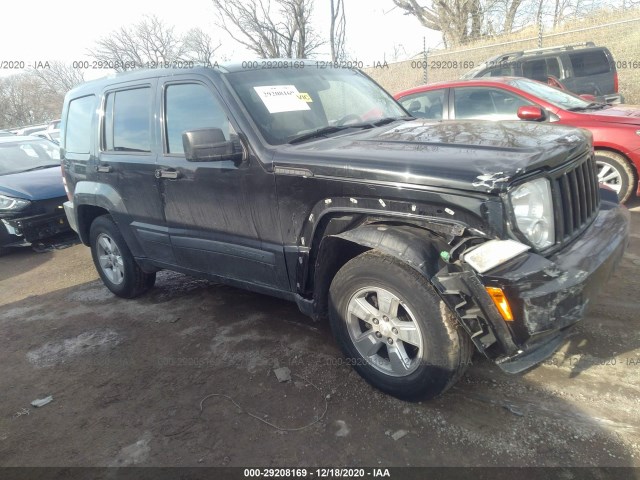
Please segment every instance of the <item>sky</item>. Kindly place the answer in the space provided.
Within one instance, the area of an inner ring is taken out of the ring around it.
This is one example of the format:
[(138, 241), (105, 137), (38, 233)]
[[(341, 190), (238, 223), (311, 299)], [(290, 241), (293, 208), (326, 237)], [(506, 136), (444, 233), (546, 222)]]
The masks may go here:
[[(0, 31), (0, 68), (3, 62), (22, 61), (31, 66), (36, 62), (90, 60), (87, 50), (93, 46), (96, 40), (123, 26), (135, 23), (141, 20), (145, 14), (154, 14), (178, 31), (183, 32), (195, 27), (200, 27), (223, 44), (219, 51), (230, 59), (244, 59), (254, 57), (215, 26), (215, 11), (211, 0), (190, 0), (159, 2), (155, 0), (109, 0), (103, 3), (74, 0), (30, 0), (26, 10), (23, 2), (3, 2), (1, 9), (3, 22)], [(439, 33), (425, 29), (415, 18), (403, 15), (394, 5), (392, 0), (344, 0), (347, 19), (347, 50), (350, 58), (363, 62), (365, 66), (378, 62), (407, 59), (422, 51), (423, 36), (431, 48), (438, 46), (441, 39)], [(328, 39), (329, 0), (314, 0), (314, 27)], [(329, 59), (328, 45), (317, 54), (318, 59)], [(90, 79), (109, 72), (86, 72), (85, 76)], [(15, 69), (0, 69), (0, 76), (15, 73)]]

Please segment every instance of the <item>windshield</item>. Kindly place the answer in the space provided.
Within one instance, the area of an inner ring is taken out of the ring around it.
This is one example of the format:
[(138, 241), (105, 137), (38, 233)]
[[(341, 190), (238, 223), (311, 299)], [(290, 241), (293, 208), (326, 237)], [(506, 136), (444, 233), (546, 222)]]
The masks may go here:
[(0, 175), (12, 174), (32, 170), (60, 165), (59, 147), (51, 142), (46, 140), (28, 140), (5, 142), (0, 142)]
[(482, 63), (464, 74), (459, 78), (464, 79), (471, 79), (476, 77), (478, 73), (487, 67), (487, 63)]
[(267, 142), (273, 145), (283, 144), (310, 133), (321, 130), (334, 133), (340, 129), (327, 129), (327, 127), (368, 126), (382, 119), (397, 118), (404, 118), (409, 115), (389, 94), (360, 72), (346, 69), (320, 69), (306, 65), (300, 69), (245, 70), (227, 74), (230, 86), (234, 89)]
[(542, 83), (521, 78), (509, 81), (509, 84), (526, 92), (536, 96), (552, 104), (557, 107), (567, 110), (578, 109), (587, 109), (592, 103), (584, 100), (576, 95), (551, 87)]

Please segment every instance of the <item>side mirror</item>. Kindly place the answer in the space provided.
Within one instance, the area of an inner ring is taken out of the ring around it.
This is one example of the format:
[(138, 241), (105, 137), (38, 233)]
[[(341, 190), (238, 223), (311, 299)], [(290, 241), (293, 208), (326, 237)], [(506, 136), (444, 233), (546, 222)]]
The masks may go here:
[(541, 107), (535, 106), (522, 106), (518, 108), (517, 115), (519, 119), (530, 121), (542, 121), (546, 120), (547, 116), (545, 111)]
[(229, 160), (237, 162), (242, 160), (243, 156), (242, 148), (239, 141), (226, 140), (221, 129), (217, 128), (204, 128), (190, 131), (183, 133), (182, 137), (186, 160), (192, 162), (224, 161)]

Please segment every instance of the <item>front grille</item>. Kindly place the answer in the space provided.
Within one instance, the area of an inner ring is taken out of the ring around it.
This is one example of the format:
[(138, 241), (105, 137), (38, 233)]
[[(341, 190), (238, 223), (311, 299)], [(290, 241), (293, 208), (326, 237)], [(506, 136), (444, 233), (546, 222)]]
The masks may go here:
[(559, 172), (553, 182), (554, 187), (556, 232), (556, 244), (564, 244), (575, 238), (591, 223), (599, 211), (600, 199), (598, 179), (594, 158), (590, 155), (586, 155), (576, 162), (573, 162)]

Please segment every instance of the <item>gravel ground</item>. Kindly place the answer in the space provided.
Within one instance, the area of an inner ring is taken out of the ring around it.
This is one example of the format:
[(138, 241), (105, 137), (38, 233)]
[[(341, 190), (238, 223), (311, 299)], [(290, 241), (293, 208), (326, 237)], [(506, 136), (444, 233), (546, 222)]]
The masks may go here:
[[(460, 383), (434, 402), (406, 403), (371, 389), (343, 360), (325, 324), (315, 324), (288, 302), (167, 272), (159, 273), (156, 289), (136, 301), (114, 298), (97, 278), (88, 249), (82, 245), (41, 253), (22, 248), (0, 259), (0, 465), (7, 466), (394, 466), (640, 466), (640, 275), (640, 201), (632, 205), (632, 242), (618, 271), (568, 343), (548, 361), (523, 375), (509, 376), (478, 355)], [(290, 369), (292, 380), (280, 384), (273, 371), (281, 366)], [(54, 401), (40, 408), (31, 407), (31, 401), (52, 395)]]

